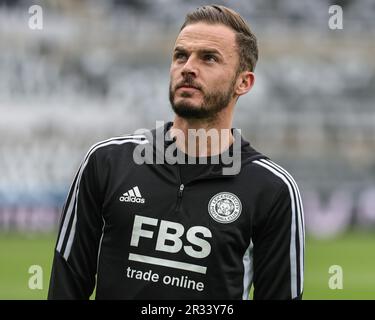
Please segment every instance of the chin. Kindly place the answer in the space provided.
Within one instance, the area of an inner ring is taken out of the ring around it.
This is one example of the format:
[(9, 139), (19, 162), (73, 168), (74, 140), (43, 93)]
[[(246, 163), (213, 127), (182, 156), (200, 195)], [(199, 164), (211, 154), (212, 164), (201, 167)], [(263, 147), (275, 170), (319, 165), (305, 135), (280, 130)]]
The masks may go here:
[(182, 106), (185, 108), (187, 107), (196, 109), (202, 107), (202, 104), (200, 100), (191, 98), (176, 98), (174, 102), (177, 107)]

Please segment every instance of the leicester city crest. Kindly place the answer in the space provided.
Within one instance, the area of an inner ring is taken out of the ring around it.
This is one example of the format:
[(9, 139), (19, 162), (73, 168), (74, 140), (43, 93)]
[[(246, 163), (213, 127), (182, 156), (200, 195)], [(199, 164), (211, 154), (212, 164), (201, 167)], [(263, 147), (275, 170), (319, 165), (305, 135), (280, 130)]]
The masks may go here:
[(210, 200), (208, 206), (208, 211), (211, 217), (216, 221), (222, 223), (230, 223), (236, 220), (241, 214), (242, 208), (241, 202), (237, 196), (232, 193), (228, 192), (222, 192), (213, 196)]

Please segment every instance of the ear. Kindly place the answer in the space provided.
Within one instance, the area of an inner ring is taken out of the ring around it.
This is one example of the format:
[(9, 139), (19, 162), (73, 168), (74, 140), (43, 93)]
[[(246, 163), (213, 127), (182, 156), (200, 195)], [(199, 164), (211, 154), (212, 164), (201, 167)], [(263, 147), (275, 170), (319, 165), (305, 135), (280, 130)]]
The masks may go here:
[(252, 72), (248, 71), (244, 71), (239, 74), (236, 84), (235, 91), (236, 95), (240, 96), (245, 94), (250, 91), (254, 84), (255, 80), (255, 74)]

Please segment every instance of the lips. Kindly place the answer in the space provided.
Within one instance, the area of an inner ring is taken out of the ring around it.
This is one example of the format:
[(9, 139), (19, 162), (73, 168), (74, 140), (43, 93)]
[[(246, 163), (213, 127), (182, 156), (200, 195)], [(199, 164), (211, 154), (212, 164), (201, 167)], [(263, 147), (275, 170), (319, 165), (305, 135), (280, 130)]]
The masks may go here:
[(190, 90), (188, 89), (192, 90), (191, 89), (197, 90), (201, 90), (199, 88), (194, 86), (188, 85), (180, 85), (179, 87), (178, 85), (176, 90), (181, 89), (185, 89)]
[(184, 89), (187, 90), (185, 89), (190, 90), (200, 90), (194, 87), (192, 87), (182, 86), (177, 89)]

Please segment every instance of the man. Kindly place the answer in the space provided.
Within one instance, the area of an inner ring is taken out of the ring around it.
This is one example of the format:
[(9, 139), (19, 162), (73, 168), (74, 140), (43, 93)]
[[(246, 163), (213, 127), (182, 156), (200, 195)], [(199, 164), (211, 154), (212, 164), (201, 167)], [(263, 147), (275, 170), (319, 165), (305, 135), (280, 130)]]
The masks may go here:
[[(254, 285), (254, 299), (301, 299), (303, 290), (304, 252), (304, 232), (303, 211), (299, 190), (294, 180), (284, 169), (253, 149), (232, 127), (234, 107), (238, 98), (249, 91), (254, 83), (254, 69), (258, 55), (256, 39), (242, 18), (227, 7), (213, 5), (201, 7), (188, 14), (175, 43), (170, 72), (170, 101), (175, 113), (174, 121), (148, 135), (138, 134), (110, 139), (93, 146), (86, 155), (74, 180), (63, 211), (55, 253), (49, 291), (49, 299), (88, 299), (96, 286), (96, 299), (248, 299), (251, 285)], [(211, 129), (221, 134), (208, 140), (202, 145), (199, 132), (208, 133)], [(176, 152), (180, 155), (178, 163), (160, 162), (174, 156)], [(142, 164), (138, 164), (139, 157), (151, 150), (151, 156)], [(235, 161), (239, 162), (238, 170), (226, 171)], [(156, 141), (159, 133), (167, 139), (161, 144)], [(175, 147), (174, 152), (167, 155), (170, 146)], [(225, 154), (233, 163), (226, 163)]]

